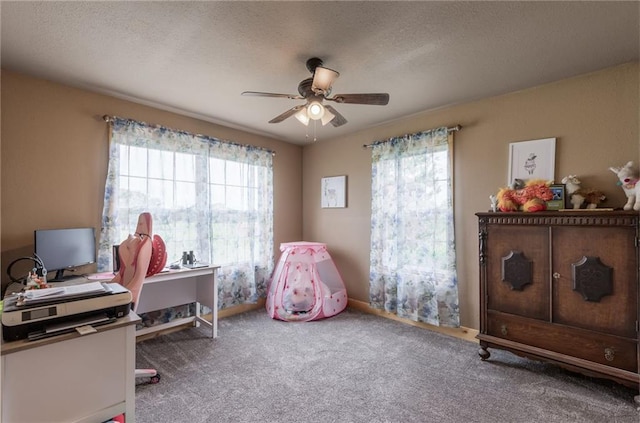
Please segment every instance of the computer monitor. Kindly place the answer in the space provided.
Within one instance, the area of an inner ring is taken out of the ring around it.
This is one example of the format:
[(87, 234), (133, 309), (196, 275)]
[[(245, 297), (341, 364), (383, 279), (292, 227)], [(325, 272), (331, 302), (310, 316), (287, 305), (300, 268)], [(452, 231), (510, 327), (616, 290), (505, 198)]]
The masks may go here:
[(35, 253), (42, 261), (47, 272), (56, 271), (54, 279), (47, 278), (47, 281), (56, 282), (65, 280), (64, 273), (65, 270), (72, 270), (78, 267), (96, 262), (96, 253), (95, 228), (69, 228), (67, 229), (34, 230), (35, 246)]

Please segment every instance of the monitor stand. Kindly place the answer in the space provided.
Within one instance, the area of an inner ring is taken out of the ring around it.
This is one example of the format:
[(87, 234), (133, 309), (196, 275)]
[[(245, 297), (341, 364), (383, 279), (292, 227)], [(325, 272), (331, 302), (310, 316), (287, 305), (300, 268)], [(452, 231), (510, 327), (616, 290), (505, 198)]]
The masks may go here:
[(60, 269), (58, 270), (57, 270), (53, 279), (47, 279), (47, 282), (62, 282), (66, 280), (70, 279), (74, 276), (66, 276), (65, 278), (64, 273), (65, 269)]

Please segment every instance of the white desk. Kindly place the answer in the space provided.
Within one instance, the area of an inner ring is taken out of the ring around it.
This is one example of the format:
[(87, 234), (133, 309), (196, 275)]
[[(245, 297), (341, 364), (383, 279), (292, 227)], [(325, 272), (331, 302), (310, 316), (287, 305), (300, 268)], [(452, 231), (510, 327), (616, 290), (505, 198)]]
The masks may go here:
[[(210, 266), (205, 268), (191, 269), (181, 269), (157, 274), (145, 279), (140, 295), (139, 303), (136, 307), (136, 313), (143, 313), (196, 302), (196, 316), (176, 319), (167, 323), (139, 330), (135, 333), (139, 336), (191, 322), (195, 325), (203, 324), (211, 328), (212, 339), (217, 337), (218, 301), (218, 289), (215, 274), (219, 266)], [(212, 309), (212, 321), (210, 322), (200, 315), (200, 305), (204, 305)]]
[[(176, 319), (170, 322), (143, 329), (136, 331), (136, 335), (140, 336), (192, 322), (196, 325), (203, 324), (211, 329), (212, 338), (217, 338), (218, 300), (218, 286), (216, 278), (216, 272), (219, 266), (211, 266), (195, 269), (185, 269), (172, 270), (154, 275), (145, 279), (140, 295), (139, 303), (136, 307), (136, 313), (140, 314), (191, 303), (196, 303), (196, 316)], [(114, 276), (110, 273), (101, 273), (72, 279), (61, 283), (56, 283), (55, 286), (80, 284), (89, 281), (110, 281)], [(204, 305), (212, 309), (212, 318), (211, 322), (201, 316), (199, 305)], [(8, 292), (18, 291), (23, 287), (20, 285), (10, 285)]]
[(135, 423), (135, 325), (140, 319), (134, 312), (111, 324), (97, 327), (97, 332), (81, 336), (76, 332), (36, 341), (18, 341), (2, 343), (1, 360), (2, 388), (2, 423), (92, 423), (105, 421), (119, 414), (126, 413), (126, 423)]

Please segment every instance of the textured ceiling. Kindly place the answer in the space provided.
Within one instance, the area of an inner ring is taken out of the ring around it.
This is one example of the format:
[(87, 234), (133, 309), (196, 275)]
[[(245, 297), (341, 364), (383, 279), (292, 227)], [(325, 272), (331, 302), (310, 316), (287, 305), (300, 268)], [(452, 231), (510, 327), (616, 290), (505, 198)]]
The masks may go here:
[(298, 82), (311, 76), (304, 65), (308, 57), (322, 57), (325, 66), (341, 72), (333, 87), (333, 93), (389, 92), (391, 100), (387, 106), (332, 104), (349, 122), (341, 127), (317, 127), (317, 139), (329, 139), (431, 109), (510, 92), (640, 59), (640, 2), (374, 2), (273, 2), (208, 1), (204, 2), (1, 2), (1, 63), (3, 68), (103, 93), (298, 144), (312, 142), (305, 135), (312, 132), (293, 117), (275, 125), (267, 122), (303, 100), (240, 96), (242, 91), (263, 91), (296, 95)]

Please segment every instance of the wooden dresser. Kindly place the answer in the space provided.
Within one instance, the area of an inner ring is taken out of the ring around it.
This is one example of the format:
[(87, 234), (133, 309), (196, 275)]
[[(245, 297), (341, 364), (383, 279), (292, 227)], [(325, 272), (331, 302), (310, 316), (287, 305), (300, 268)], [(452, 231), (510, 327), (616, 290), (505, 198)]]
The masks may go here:
[(480, 357), (484, 360), (490, 357), (489, 347), (507, 350), (525, 357), (552, 362), (571, 370), (592, 376), (610, 379), (637, 389), (640, 385), (639, 368), (640, 359), (639, 340), (639, 245), (640, 229), (638, 212), (555, 211), (532, 213), (476, 213), (479, 220), (480, 306)]

